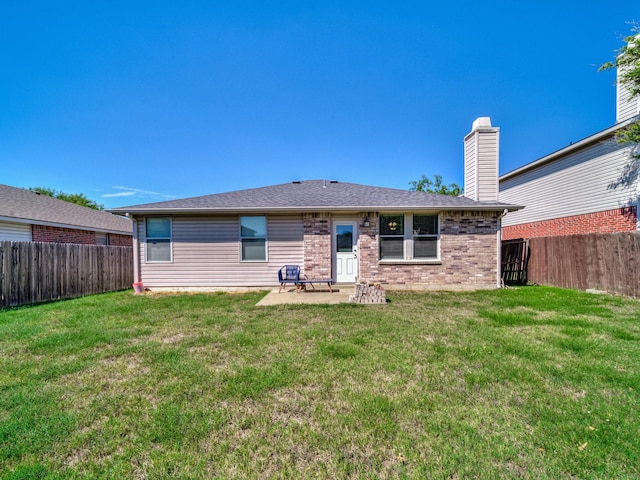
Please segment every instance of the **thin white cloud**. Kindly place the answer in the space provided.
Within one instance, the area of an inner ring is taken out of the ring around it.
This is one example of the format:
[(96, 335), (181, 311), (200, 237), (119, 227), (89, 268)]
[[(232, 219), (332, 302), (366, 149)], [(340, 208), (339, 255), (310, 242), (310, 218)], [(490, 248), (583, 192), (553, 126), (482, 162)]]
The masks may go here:
[(123, 197), (132, 196), (136, 195), (136, 192), (131, 191), (127, 191), (125, 192), (113, 193), (107, 194), (103, 194), (102, 197), (104, 198)]
[(175, 198), (175, 196), (163, 194), (158, 192), (149, 191), (136, 188), (121, 186), (113, 186), (112, 189), (117, 190), (121, 190), (120, 192), (112, 193), (107, 193), (102, 195), (103, 198), (124, 197), (144, 197), (167, 198)]

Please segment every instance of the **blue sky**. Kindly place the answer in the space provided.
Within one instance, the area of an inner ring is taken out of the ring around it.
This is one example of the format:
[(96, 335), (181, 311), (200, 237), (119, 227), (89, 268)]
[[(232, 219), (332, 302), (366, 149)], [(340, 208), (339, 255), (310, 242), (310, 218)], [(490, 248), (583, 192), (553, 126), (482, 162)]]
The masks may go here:
[(640, 14), (637, 1), (588, 1), (485, 2), (365, 1), (260, 1), (230, 2), (204, 1), (1, 1), (0, 10), (0, 183), (21, 187), (43, 186), (71, 193), (83, 193), (108, 208), (311, 179), (327, 179), (404, 189), (422, 175), (442, 174), (446, 183), (463, 183), (462, 140), (476, 117), (488, 115), (501, 130), (500, 173), (505, 173), (615, 123), (615, 91), (613, 72), (597, 73), (597, 65), (612, 58)]

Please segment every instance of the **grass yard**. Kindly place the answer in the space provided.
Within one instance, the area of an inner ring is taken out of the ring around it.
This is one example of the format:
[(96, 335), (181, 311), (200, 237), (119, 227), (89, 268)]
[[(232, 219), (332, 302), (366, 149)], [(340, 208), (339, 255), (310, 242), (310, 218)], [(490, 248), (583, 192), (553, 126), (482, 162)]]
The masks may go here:
[(498, 291), (467, 293), (389, 293), (387, 306), (337, 305), (254, 307), (262, 293), (136, 296), (122, 292), (0, 312), (0, 479), (125, 478), (232, 478), (640, 478), (640, 301), (544, 287), (526, 287)]

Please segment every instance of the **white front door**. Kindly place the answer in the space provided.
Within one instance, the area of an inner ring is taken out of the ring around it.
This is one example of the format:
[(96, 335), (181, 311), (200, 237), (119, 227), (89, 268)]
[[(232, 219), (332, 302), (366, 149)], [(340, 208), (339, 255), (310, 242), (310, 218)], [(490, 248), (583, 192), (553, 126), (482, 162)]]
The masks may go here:
[(334, 269), (336, 282), (341, 283), (356, 283), (358, 274), (357, 243), (357, 222), (334, 222), (333, 246), (334, 254)]

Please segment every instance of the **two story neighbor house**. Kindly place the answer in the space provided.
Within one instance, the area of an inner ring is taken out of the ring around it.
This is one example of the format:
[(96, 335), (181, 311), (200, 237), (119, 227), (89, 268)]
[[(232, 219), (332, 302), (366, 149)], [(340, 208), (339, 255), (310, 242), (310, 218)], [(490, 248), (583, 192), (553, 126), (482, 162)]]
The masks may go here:
[(640, 98), (632, 96), (627, 88), (618, 82), (616, 96), (616, 119), (615, 124), (601, 131), (503, 175), (499, 179), (499, 197), (502, 202), (526, 205), (525, 209), (514, 213), (505, 218), (503, 225), (503, 238), (508, 239), (596, 233), (608, 233), (640, 230), (640, 222), (637, 215), (640, 196), (640, 179), (637, 166), (630, 157), (631, 147), (618, 144), (615, 140), (615, 134), (632, 122), (638, 121), (640, 112)]

